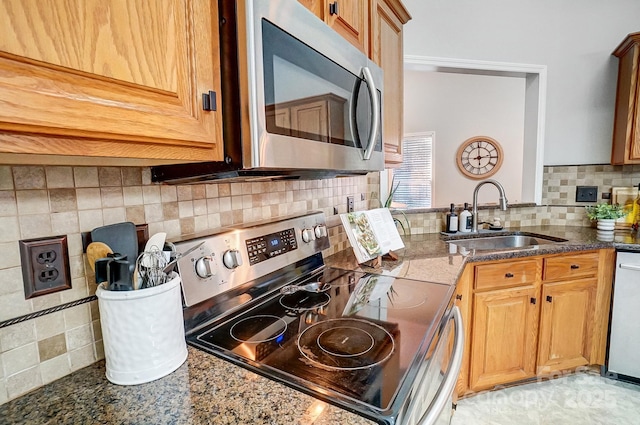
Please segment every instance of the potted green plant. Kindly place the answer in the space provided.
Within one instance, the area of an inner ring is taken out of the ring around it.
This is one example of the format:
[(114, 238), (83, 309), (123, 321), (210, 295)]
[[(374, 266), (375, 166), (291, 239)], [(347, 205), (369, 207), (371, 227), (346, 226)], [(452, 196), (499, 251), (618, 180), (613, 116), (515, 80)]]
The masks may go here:
[(585, 207), (588, 218), (593, 221), (597, 221), (597, 228), (600, 230), (607, 230), (612, 231), (615, 227), (615, 221), (620, 218), (624, 217), (627, 213), (621, 205), (617, 204), (601, 203), (593, 206), (587, 206)]

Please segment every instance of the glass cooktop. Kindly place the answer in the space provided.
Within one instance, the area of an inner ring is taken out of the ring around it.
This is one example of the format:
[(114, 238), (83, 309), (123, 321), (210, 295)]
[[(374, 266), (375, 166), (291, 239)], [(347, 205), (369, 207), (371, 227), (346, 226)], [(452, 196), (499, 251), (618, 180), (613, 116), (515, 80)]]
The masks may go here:
[(370, 410), (384, 411), (390, 409), (397, 394), (409, 391), (411, 379), (405, 379), (415, 374), (427, 352), (452, 297), (454, 287), (448, 285), (328, 268), (298, 283), (302, 285), (317, 281), (321, 282), (322, 292), (297, 291), (291, 294), (273, 293), (258, 305), (210, 325), (187, 339), (190, 343), (262, 374), (311, 393), (325, 399), (354, 401)]

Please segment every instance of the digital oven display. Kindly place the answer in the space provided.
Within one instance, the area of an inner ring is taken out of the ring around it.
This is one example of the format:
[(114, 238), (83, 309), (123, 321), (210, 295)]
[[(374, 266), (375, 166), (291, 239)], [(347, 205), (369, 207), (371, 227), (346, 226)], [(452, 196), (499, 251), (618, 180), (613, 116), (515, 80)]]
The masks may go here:
[(293, 250), (297, 249), (297, 244), (295, 236), (295, 232), (293, 228), (282, 231), (266, 235), (248, 240), (246, 240), (247, 251), (250, 263), (250, 266), (266, 260)]

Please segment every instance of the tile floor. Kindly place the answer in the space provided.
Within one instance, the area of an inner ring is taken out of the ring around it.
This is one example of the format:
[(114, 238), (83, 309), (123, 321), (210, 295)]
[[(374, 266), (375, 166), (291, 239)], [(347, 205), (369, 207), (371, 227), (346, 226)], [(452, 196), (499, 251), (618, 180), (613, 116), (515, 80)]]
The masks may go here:
[(490, 392), (484, 392), (459, 401), (456, 412), (453, 416), (452, 425), (600, 425), (640, 425), (640, 386), (604, 378), (591, 372), (570, 375)]

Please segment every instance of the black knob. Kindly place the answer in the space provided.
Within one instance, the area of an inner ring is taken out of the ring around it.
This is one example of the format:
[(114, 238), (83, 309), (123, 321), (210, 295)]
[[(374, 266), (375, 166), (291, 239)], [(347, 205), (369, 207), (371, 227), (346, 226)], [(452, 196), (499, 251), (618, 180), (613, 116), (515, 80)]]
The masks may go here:
[(462, 300), (463, 296), (461, 294), (457, 294), (455, 298), (458, 300)]
[(511, 273), (506, 273), (505, 276), (507, 278), (512, 278), (515, 276)]
[(576, 270), (574, 269), (579, 269), (580, 266), (576, 264), (572, 264), (570, 267), (570, 268)]

